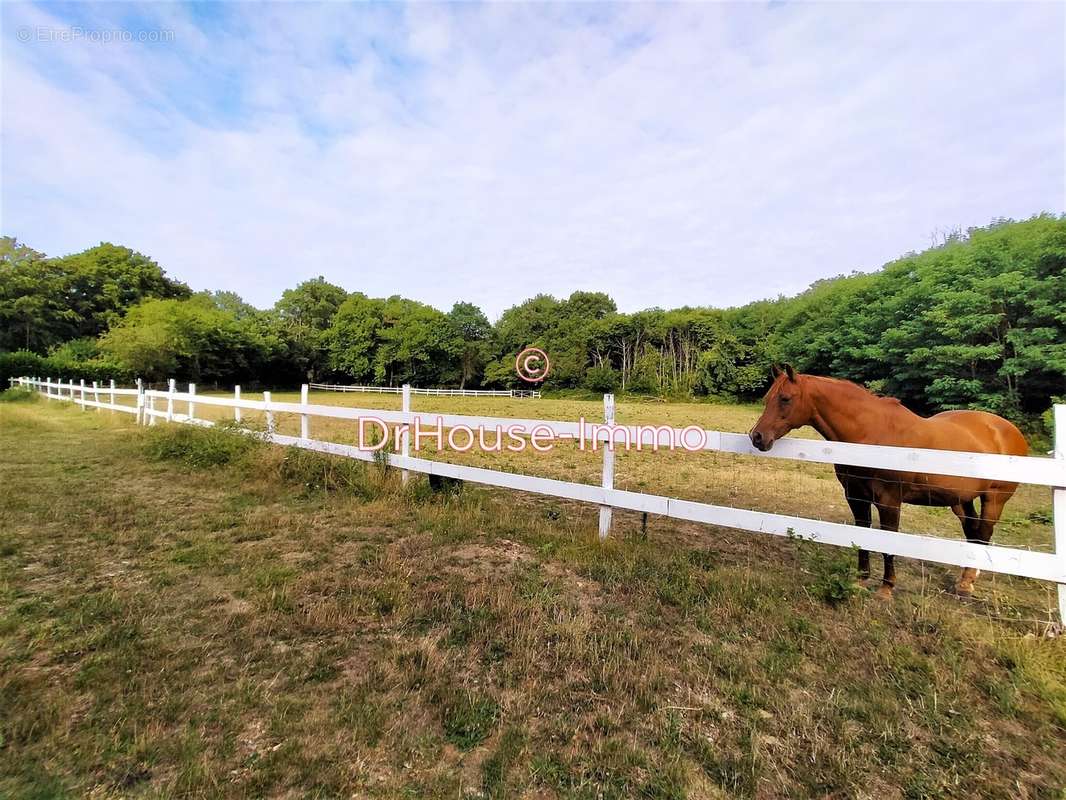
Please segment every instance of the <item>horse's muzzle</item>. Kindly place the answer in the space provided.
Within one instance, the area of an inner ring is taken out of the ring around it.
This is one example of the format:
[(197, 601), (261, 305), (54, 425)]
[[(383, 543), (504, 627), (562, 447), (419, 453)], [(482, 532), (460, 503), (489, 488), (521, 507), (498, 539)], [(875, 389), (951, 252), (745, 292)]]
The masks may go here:
[(768, 437), (764, 437), (762, 433), (757, 430), (751, 432), (750, 436), (752, 444), (755, 448), (763, 452), (769, 451), (774, 441), (773, 438)]

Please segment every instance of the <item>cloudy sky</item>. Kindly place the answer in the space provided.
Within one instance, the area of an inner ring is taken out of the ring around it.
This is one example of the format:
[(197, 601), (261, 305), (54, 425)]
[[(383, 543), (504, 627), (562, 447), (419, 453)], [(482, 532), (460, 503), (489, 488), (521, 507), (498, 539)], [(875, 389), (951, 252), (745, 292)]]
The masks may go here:
[(283, 289), (316, 274), (376, 297), (399, 293), (446, 309), (458, 298), (479, 303), (491, 316), (537, 292), (565, 295), (576, 289), (607, 290), (624, 311), (653, 306), (727, 305), (799, 290), (820, 277), (875, 267), (904, 252), (928, 246), (933, 231), (1066, 209), (1064, 194), (1064, 3), (787, 3), (740, 4), (258, 5), (5, 4), (2, 9), (2, 230), (53, 256), (107, 240), (141, 250), (195, 288), (233, 289), (257, 306), (271, 306)]

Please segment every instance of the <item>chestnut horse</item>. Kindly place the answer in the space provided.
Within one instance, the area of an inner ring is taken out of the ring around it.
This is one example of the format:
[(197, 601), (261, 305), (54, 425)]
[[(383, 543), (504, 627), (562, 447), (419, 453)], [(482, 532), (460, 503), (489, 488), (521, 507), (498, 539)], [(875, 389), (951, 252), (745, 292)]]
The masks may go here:
[[(765, 410), (749, 434), (754, 447), (768, 452), (776, 440), (795, 429), (809, 424), (829, 441), (1026, 456), (1029, 447), (1023, 435), (1012, 423), (994, 414), (978, 411), (946, 411), (925, 419), (904, 407), (898, 399), (878, 396), (851, 382), (832, 378), (800, 374), (787, 365), (781, 370), (775, 367), (775, 379), (765, 398)], [(966, 540), (987, 545), (1005, 504), (1016, 490), (1018, 483), (988, 479), (966, 478), (842, 465), (834, 466), (857, 526), (871, 527), (873, 505), (877, 507), (881, 530), (898, 531), (902, 503), (930, 506), (949, 506), (960, 520)], [(883, 554), (884, 565), (883, 582), (877, 593), (890, 598), (895, 581), (893, 555)], [(978, 569), (964, 568), (954, 588), (959, 595), (971, 596)], [(859, 550), (859, 574), (864, 581), (869, 578), (869, 552)], [(976, 499), (981, 498), (979, 515), (975, 507)]]

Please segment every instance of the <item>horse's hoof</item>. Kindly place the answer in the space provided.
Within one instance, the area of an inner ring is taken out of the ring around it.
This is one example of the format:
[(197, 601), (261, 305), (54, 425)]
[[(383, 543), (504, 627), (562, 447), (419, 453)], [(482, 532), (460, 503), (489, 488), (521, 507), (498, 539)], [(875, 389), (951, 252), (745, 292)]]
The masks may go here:
[(965, 598), (970, 598), (974, 595), (973, 584), (956, 584), (954, 587), (954, 592), (958, 597)]
[(882, 600), (891, 600), (893, 597), (893, 587), (886, 584), (882, 584), (873, 591), (874, 596)]

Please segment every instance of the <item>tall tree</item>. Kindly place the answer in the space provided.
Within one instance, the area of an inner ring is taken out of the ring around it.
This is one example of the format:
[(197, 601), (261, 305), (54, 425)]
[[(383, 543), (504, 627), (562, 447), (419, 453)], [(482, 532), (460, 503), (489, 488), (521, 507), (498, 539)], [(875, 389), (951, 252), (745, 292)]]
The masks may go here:
[(300, 283), (294, 288), (285, 290), (275, 305), (275, 309), (283, 320), (291, 324), (321, 331), (330, 327), (333, 317), (348, 296), (348, 292), (341, 287), (326, 281), (323, 275)]
[(384, 301), (369, 298), (364, 294), (357, 292), (350, 295), (339, 307), (323, 340), (328, 350), (330, 368), (359, 383), (370, 383), (374, 378), (375, 353), (378, 341), (378, 333), (383, 323)]
[(489, 355), (487, 346), (492, 332), (492, 327), (484, 313), (474, 304), (463, 302), (456, 302), (448, 314), (448, 318), (461, 345), (459, 357), (460, 373), (460, 388), (465, 388), (468, 383), (478, 377)]
[(101, 341), (103, 349), (139, 374), (153, 381), (173, 377), (194, 381), (219, 382), (251, 375), (253, 366), (264, 361), (264, 341), (229, 312), (218, 307), (209, 297), (202, 294), (185, 299), (149, 299), (131, 308), (124, 318), (115, 324)]
[(337, 312), (349, 296), (347, 291), (320, 276), (300, 283), (294, 288), (285, 290), (273, 309), (287, 329), (293, 352), (301, 370), (309, 381), (313, 381), (323, 372), (329, 369), (330, 361), (329, 343), (326, 334)]
[(59, 258), (47, 259), (7, 238), (0, 261), (0, 322), (0, 349), (27, 348), (41, 353), (63, 341), (100, 335), (131, 306), (148, 297), (171, 298), (189, 297), (188, 287), (167, 277), (162, 269), (152, 260), (127, 248), (105, 243), (76, 254)]
[(66, 304), (64, 274), (49, 262), (43, 254), (21, 243), (15, 237), (0, 237), (0, 350), (14, 350), (21, 349), (41, 353), (64, 339), (64, 332), (77, 325), (77, 313)]

